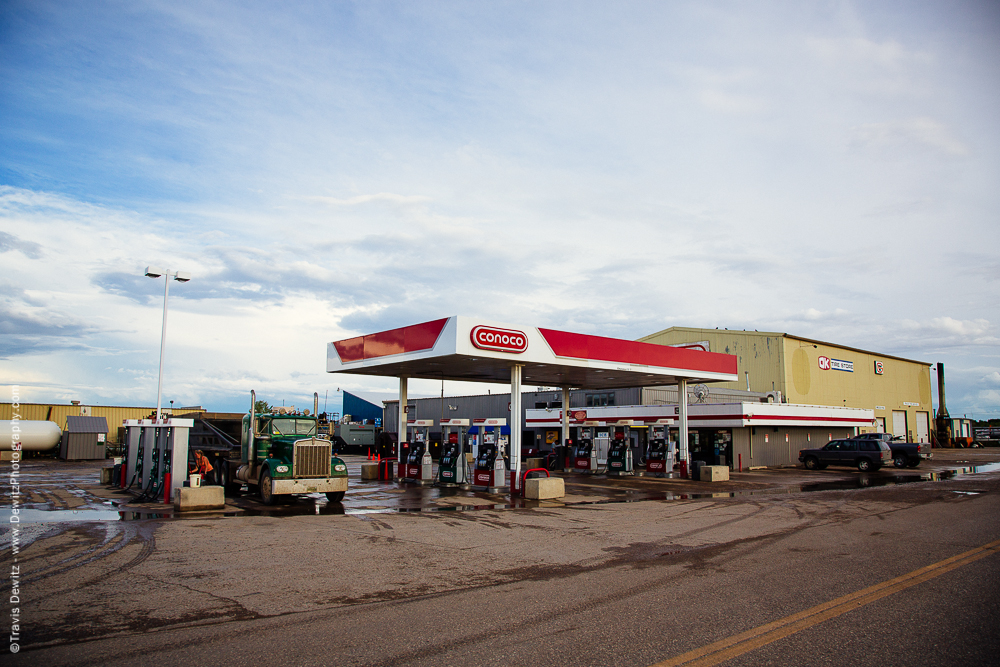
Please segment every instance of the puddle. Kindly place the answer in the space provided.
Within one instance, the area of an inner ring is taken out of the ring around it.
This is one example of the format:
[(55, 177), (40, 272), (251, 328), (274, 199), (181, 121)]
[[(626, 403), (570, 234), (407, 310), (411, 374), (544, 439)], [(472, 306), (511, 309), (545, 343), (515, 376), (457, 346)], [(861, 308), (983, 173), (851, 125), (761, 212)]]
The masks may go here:
[(116, 521), (120, 519), (120, 512), (113, 510), (90, 509), (70, 510), (43, 510), (30, 508), (20, 509), (17, 516), (19, 520), (11, 523), (13, 515), (11, 509), (0, 510), (0, 522), (7, 525), (14, 525), (14, 523), (51, 523)]

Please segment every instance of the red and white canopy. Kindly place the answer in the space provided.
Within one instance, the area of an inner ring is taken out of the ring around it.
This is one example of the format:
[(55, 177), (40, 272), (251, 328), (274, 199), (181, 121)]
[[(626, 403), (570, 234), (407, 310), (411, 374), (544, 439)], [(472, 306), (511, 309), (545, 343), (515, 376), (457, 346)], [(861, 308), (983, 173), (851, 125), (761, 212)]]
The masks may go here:
[(693, 382), (738, 381), (736, 356), (731, 355), (532, 327), (499, 323), (464, 316), (446, 318), (329, 343), (327, 358), (327, 372), (418, 378), (510, 383), (512, 364), (521, 366), (523, 384), (596, 389), (676, 384), (680, 379)]

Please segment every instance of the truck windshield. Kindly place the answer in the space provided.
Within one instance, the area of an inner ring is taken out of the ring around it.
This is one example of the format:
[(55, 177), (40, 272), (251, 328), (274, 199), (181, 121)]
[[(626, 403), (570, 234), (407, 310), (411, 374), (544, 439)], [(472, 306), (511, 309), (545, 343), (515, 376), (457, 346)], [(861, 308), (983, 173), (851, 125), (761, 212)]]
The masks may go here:
[(316, 432), (316, 421), (307, 419), (272, 419), (272, 435), (296, 435), (313, 436)]

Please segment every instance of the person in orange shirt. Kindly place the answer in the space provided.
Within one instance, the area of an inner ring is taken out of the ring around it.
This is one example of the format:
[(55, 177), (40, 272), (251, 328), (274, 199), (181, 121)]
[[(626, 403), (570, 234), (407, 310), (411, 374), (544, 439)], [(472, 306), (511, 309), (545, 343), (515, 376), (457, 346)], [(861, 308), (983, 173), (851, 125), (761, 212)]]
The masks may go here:
[(202, 450), (196, 450), (194, 454), (194, 463), (189, 472), (193, 474), (198, 474), (202, 475), (202, 484), (209, 484), (214, 483), (213, 467), (208, 458), (204, 454)]

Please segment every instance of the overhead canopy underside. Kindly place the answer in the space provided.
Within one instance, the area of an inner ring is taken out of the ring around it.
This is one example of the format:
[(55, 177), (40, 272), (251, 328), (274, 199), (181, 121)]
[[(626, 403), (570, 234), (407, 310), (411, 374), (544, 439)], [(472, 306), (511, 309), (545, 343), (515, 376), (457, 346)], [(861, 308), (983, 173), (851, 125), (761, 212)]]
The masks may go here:
[(547, 329), (494, 323), (455, 315), (448, 318), (335, 342), (328, 344), (327, 371), (352, 374), (510, 384), (512, 365), (522, 366), (522, 384), (599, 389), (676, 384), (680, 379), (692, 382), (738, 381), (736, 356)]

